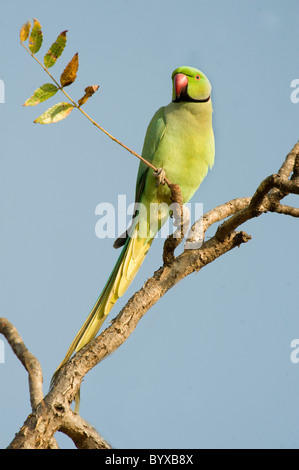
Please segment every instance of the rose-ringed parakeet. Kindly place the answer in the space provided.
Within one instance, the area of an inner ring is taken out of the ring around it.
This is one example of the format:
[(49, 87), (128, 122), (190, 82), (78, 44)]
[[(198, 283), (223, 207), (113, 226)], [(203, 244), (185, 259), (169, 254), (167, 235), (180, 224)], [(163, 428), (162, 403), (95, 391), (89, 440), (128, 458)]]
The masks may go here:
[[(154, 115), (147, 129), (142, 152), (142, 156), (156, 167), (165, 171), (165, 175), (170, 182), (179, 185), (184, 203), (190, 200), (207, 174), (208, 168), (213, 166), (215, 150), (212, 117), (211, 86), (209, 80), (201, 71), (189, 66), (183, 66), (176, 69), (172, 74), (172, 101), (166, 106), (161, 107)], [(62, 366), (69, 360), (73, 353), (78, 351), (91, 340), (95, 337), (108, 314), (119, 297), (123, 295), (128, 288), (140, 267), (146, 255), (157, 232), (169, 216), (169, 210), (165, 210), (160, 213), (153, 211), (150, 215), (150, 205), (154, 203), (159, 204), (163, 203), (171, 204), (170, 191), (167, 185), (158, 185), (153, 170), (141, 161), (137, 177), (135, 200), (146, 208), (145, 212), (137, 210), (132, 224), (123, 237), (116, 240), (114, 247), (124, 246), (111, 274), (104, 288), (89, 315), (68, 349), (66, 356), (57, 369), (55, 376)]]

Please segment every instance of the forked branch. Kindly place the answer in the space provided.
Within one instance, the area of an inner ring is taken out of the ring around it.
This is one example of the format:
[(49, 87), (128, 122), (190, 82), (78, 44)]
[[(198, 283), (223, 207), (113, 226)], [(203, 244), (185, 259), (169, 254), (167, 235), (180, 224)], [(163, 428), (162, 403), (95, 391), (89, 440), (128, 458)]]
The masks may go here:
[[(235, 231), (239, 226), (248, 220), (270, 211), (298, 217), (299, 208), (283, 205), (279, 202), (288, 194), (299, 194), (299, 142), (288, 155), (278, 173), (270, 176), (262, 181), (253, 196), (235, 199), (219, 206), (205, 214), (200, 221), (196, 221), (189, 232), (184, 251), (176, 259), (173, 255), (174, 248), (167, 249), (167, 261), (144, 285), (139, 291), (134, 294), (109, 327), (83, 348), (62, 368), (53, 387), (43, 400), (41, 386), (41, 370), (37, 380), (31, 370), (40, 369), (34, 359), (23, 345), (19, 337), (15, 336), (14, 329), (5, 319), (0, 322), (0, 330), (5, 336), (21, 361), (32, 376), (30, 390), (33, 413), (29, 415), (23, 426), (10, 445), (10, 448), (47, 448), (53, 446), (53, 434), (59, 430), (70, 436), (79, 448), (110, 448), (109, 444), (87, 423), (80, 417), (72, 412), (70, 406), (79, 389), (83, 378), (90, 370), (118, 348), (130, 336), (145, 313), (167, 292), (181, 280), (193, 272), (197, 272), (227, 252), (249, 241), (252, 238), (243, 231)], [(214, 236), (207, 241), (203, 241), (205, 232), (214, 224), (226, 219), (218, 228)], [(197, 248), (192, 248), (198, 240), (201, 246)]]

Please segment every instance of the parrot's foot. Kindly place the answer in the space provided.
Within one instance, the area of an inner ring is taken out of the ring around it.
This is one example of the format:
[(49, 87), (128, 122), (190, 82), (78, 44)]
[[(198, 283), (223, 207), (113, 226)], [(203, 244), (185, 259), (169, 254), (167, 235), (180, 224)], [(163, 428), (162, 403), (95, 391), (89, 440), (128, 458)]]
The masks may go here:
[(166, 175), (164, 170), (162, 169), (164, 168), (158, 168), (157, 171), (154, 172), (154, 177), (157, 178), (156, 188), (157, 187), (160, 185), (165, 185), (165, 177)]

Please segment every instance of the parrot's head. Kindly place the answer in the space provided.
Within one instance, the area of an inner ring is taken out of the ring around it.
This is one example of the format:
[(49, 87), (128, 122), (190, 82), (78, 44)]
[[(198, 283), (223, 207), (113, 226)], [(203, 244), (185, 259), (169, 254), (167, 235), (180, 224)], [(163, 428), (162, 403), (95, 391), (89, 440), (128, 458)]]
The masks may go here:
[(211, 85), (207, 77), (199, 70), (192, 67), (186, 66), (181, 66), (173, 71), (172, 76), (173, 88), (172, 97), (172, 101), (177, 102), (185, 101), (192, 102), (205, 102), (209, 101), (211, 93)]

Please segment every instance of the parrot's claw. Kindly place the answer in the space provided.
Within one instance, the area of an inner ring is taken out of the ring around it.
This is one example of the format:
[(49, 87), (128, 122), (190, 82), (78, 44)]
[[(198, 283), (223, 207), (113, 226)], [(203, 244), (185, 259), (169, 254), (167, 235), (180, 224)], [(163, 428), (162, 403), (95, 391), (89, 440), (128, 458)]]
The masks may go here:
[(156, 188), (157, 187), (160, 185), (165, 185), (165, 177), (166, 175), (164, 170), (162, 169), (164, 168), (158, 168), (157, 171), (154, 172), (154, 177), (157, 178)]

